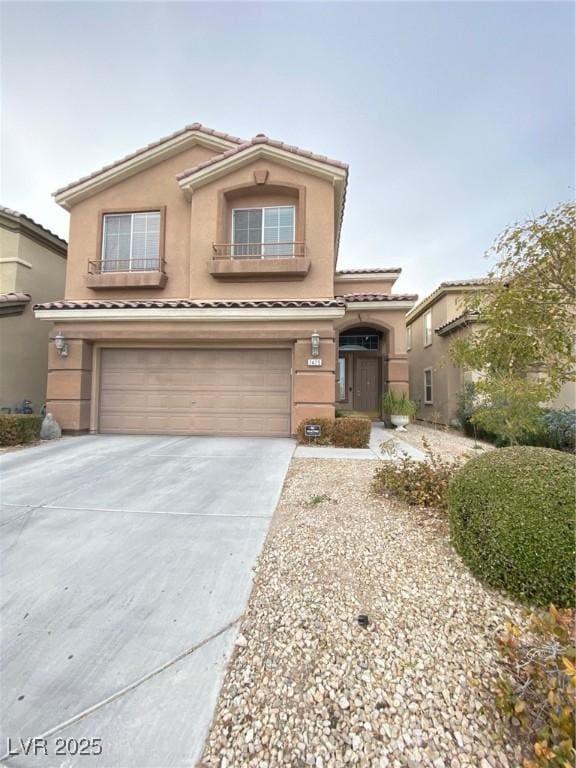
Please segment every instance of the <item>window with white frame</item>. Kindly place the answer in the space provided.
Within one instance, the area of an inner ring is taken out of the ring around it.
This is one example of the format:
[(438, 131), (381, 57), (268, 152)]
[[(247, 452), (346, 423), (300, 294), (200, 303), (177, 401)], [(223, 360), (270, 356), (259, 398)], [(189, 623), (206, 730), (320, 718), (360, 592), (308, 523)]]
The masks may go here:
[(412, 347), (412, 327), (410, 324), (406, 329), (406, 350), (409, 351)]
[(433, 392), (432, 373), (432, 369), (424, 369), (424, 402), (427, 404), (433, 404)]
[(102, 248), (102, 271), (154, 271), (160, 269), (160, 244), (161, 216), (160, 211), (104, 214), (103, 219)]
[(346, 357), (339, 357), (338, 362), (338, 400), (342, 401), (346, 400)]
[(234, 209), (232, 225), (233, 253), (234, 257), (279, 257), (294, 256), (295, 206), (276, 206), (271, 207)]
[(424, 319), (424, 346), (429, 346), (432, 342), (432, 312), (430, 311), (425, 314)]

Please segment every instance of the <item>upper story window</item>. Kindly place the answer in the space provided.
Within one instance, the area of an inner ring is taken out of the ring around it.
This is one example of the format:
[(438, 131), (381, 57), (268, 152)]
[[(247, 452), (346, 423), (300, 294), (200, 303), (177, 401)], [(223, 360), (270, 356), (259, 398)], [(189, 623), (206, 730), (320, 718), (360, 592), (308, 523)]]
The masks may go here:
[(114, 271), (122, 272), (127, 271), (155, 271), (160, 269), (161, 255), (161, 211), (147, 211), (143, 212), (104, 214), (103, 219), (102, 246), (102, 270), (107, 272)]
[(406, 329), (406, 349), (407, 351), (411, 350), (412, 346), (412, 327), (410, 324)]
[(242, 208), (234, 209), (232, 213), (232, 224), (233, 256), (238, 257), (246, 257), (257, 258), (294, 256), (295, 216), (295, 206), (276, 206), (257, 208)]
[(432, 331), (432, 312), (428, 311), (424, 317), (424, 346), (431, 345), (433, 336)]

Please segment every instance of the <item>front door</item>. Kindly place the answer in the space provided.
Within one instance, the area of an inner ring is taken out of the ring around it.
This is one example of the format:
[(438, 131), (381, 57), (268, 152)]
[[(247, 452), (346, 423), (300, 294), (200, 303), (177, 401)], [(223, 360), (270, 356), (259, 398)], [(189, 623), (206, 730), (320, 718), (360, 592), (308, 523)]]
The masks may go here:
[(354, 390), (354, 410), (361, 411), (379, 411), (379, 358), (373, 357), (363, 357), (357, 354), (355, 363)]

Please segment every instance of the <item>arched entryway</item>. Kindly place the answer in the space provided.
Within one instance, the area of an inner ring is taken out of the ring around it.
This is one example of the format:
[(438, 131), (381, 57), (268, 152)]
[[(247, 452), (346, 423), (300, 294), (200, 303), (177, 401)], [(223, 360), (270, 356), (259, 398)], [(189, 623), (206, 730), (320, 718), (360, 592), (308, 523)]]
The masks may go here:
[(387, 331), (368, 325), (354, 325), (339, 331), (337, 376), (336, 374), (336, 406), (338, 410), (352, 410), (375, 416), (380, 415), (380, 403), (384, 384), (386, 380), (387, 340)]

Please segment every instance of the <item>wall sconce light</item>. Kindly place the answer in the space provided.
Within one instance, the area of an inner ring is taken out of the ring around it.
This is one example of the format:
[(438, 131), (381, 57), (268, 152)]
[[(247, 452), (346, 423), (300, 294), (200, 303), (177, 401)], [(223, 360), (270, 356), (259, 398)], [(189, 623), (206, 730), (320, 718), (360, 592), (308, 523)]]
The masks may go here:
[(320, 337), (319, 333), (315, 330), (311, 336), (311, 353), (313, 357), (318, 357), (320, 350)]
[(54, 339), (54, 344), (58, 354), (61, 357), (68, 357), (68, 345), (62, 332), (58, 332)]

